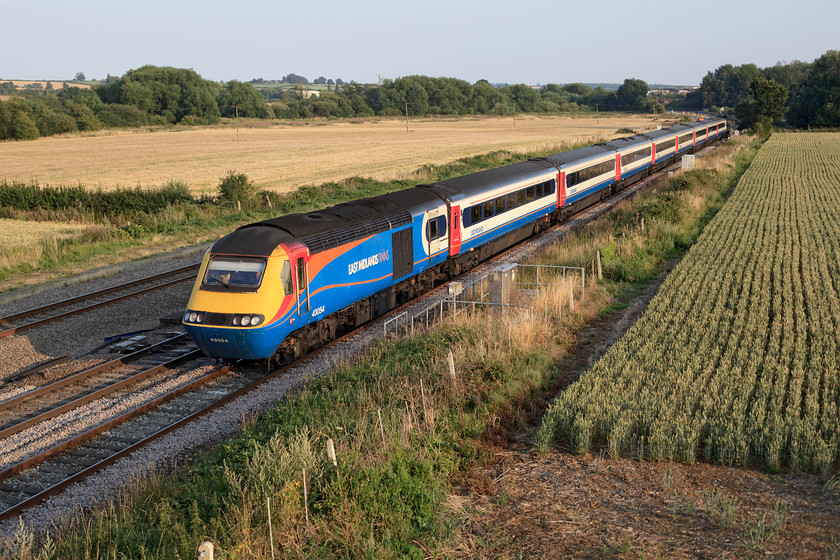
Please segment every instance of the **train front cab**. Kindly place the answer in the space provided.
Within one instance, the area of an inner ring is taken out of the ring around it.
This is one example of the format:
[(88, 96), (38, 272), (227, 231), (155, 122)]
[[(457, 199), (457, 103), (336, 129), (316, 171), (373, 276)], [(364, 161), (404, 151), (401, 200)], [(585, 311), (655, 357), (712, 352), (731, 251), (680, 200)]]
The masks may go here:
[(298, 283), (293, 264), (285, 245), (277, 245), (269, 255), (208, 252), (203, 259), (183, 320), (188, 336), (207, 355), (230, 359), (246, 359), (253, 360), (267, 358), (274, 354), (279, 344), (302, 321), (298, 317)]

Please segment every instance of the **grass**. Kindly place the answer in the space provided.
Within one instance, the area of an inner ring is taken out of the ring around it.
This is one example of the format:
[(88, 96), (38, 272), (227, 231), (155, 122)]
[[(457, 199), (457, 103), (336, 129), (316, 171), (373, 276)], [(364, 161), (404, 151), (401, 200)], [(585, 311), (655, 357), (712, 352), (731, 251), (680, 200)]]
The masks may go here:
[[(587, 284), (585, 299), (576, 294), (574, 314), (569, 311), (567, 300), (556, 300), (569, 292), (564, 283), (543, 290), (532, 303), (534, 315), (511, 310), (504, 315), (467, 314), (452, 324), (401, 341), (376, 343), (358, 363), (344, 364), (309, 382), (301, 391), (278, 402), (273, 410), (246, 426), (241, 436), (222, 444), (175, 475), (157, 475), (138, 483), (109, 505), (61, 530), (57, 541), (38, 548), (21, 528), (16, 555), (25, 560), (41, 553), (43, 558), (192, 558), (199, 542), (213, 541), (225, 559), (270, 557), (272, 545), (281, 558), (419, 558), (457, 555), (453, 544), (459, 531), (457, 501), (449, 498), (453, 492), (484, 494), (492, 483), (480, 469), (493, 461), (499, 444), (516, 432), (527, 430), (544, 397), (558, 389), (557, 362), (575, 346), (579, 330), (614, 301), (609, 292), (621, 292), (624, 281), (607, 281), (597, 285)], [(558, 260), (568, 254), (592, 255), (574, 246), (587, 243), (588, 231), (565, 241), (552, 252)], [(616, 225), (635, 212), (629, 205), (605, 221)], [(337, 467), (329, 461), (324, 451), (328, 438), (336, 444)], [(661, 189), (639, 198), (637, 204), (667, 195), (669, 191)], [(451, 351), (457, 372), (453, 381), (446, 359)], [(624, 543), (609, 543), (609, 553), (621, 553)], [(310, 489), (304, 503), (303, 469)], [(274, 542), (269, 540), (268, 506)], [(698, 211), (689, 221), (697, 221), (704, 212)], [(633, 258), (628, 251), (619, 258)]]

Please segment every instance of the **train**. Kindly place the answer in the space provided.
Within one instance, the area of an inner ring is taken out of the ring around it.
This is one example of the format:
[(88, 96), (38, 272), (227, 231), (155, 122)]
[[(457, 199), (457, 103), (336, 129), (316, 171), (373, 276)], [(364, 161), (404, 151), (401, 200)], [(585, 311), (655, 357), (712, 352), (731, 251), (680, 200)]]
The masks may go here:
[(710, 118), (568, 151), (309, 212), (293, 214), (244, 225), (214, 243), (203, 258), (182, 322), (191, 340), (208, 356), (228, 360), (292, 360), (444, 283), (523, 239), (541, 232), (674, 162), (679, 157), (730, 136), (730, 125), (725, 118)]

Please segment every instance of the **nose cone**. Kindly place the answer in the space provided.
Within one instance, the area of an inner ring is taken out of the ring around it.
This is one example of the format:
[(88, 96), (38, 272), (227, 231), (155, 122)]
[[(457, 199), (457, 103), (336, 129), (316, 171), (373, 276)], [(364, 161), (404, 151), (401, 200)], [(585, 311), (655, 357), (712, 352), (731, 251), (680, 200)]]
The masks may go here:
[(234, 360), (239, 359), (252, 360), (265, 359), (270, 357), (276, 352), (277, 344), (271, 342), (271, 336), (262, 329), (236, 329), (188, 326), (186, 328), (189, 338), (208, 356)]

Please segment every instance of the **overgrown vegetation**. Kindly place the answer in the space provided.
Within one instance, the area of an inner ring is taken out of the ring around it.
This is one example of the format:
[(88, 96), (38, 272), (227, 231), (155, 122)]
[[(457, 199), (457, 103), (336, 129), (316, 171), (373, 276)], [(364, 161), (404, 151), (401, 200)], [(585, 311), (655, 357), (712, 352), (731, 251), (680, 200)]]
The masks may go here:
[[(250, 425), (239, 438), (225, 443), (177, 475), (159, 476), (123, 496), (117, 503), (85, 519), (38, 551), (23, 528), (18, 536), (18, 557), (26, 559), (42, 552), (42, 558), (185, 558), (194, 556), (197, 544), (210, 539), (226, 558), (270, 557), (272, 549), (282, 558), (424, 558), (430, 555), (449, 556), (459, 522), (446, 499), (456, 486), (467, 492), (484, 492), (489, 482), (479, 469), (494, 459), (495, 444), (514, 431), (524, 429), (539, 410), (540, 397), (555, 390), (558, 382), (557, 362), (575, 343), (578, 329), (612, 303), (612, 293), (621, 295), (657, 273), (664, 261), (678, 254), (679, 244), (689, 244), (730, 187), (737, 170), (723, 163), (720, 170), (685, 174), (621, 207), (580, 234), (565, 239), (541, 262), (590, 265), (597, 240), (611, 235), (615, 241), (645, 218), (648, 243), (626, 244), (615, 254), (612, 271), (602, 285), (587, 284), (586, 298), (577, 300), (574, 313), (569, 311), (565, 283), (543, 289), (532, 304), (534, 315), (516, 311), (504, 316), (469, 315), (437, 330), (397, 342), (378, 342), (359, 363), (342, 365), (311, 382)], [(328, 460), (325, 449), (328, 437), (336, 443), (337, 467)], [(450, 376), (447, 353), (452, 352), (455, 377)], [(308, 492), (304, 500), (303, 470), (307, 472)], [(719, 152), (747, 151), (743, 148), (723, 148)], [(646, 270), (644, 278), (632, 271)]]

